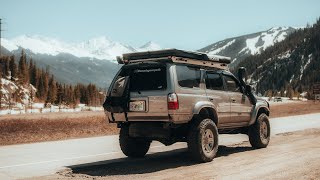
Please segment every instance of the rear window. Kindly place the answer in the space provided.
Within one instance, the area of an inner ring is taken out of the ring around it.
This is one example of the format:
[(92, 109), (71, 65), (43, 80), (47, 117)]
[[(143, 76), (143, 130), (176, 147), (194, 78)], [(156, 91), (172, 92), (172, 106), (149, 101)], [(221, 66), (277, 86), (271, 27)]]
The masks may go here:
[(164, 67), (149, 67), (145, 68), (140, 68), (132, 70), (131, 74), (130, 75), (130, 91), (136, 92), (139, 91), (161, 90), (163, 90), (167, 88), (166, 74), (166, 68)]
[(181, 65), (177, 65), (176, 68), (177, 76), (178, 80), (178, 84), (182, 87), (192, 88), (197, 87), (197, 89), (200, 85), (200, 83), (201, 73), (199, 68), (190, 67)]

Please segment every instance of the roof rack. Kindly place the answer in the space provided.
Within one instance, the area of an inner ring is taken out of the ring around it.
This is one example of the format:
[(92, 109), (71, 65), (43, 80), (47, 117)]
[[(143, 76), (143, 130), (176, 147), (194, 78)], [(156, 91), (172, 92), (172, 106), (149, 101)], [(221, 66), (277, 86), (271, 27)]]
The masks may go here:
[(228, 65), (231, 61), (232, 60), (228, 57), (221, 56), (215, 55), (209, 55), (204, 53), (196, 52), (186, 51), (175, 49), (165, 49), (167, 50), (152, 51), (132, 53), (125, 54), (124, 53), (122, 57), (117, 56), (117, 60), (119, 64), (125, 64), (140, 63), (150, 61), (170, 61), (176, 63), (190, 64), (194, 65), (203, 66), (221, 69), (228, 69)]

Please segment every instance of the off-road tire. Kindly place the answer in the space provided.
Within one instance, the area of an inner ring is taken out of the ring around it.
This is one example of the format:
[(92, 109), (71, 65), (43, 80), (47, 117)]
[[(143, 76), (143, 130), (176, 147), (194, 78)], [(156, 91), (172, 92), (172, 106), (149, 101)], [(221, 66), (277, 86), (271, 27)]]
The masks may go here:
[(151, 141), (141, 138), (134, 138), (129, 136), (129, 129), (127, 126), (123, 126), (120, 131), (119, 138), (120, 147), (122, 151), (126, 156), (134, 158), (140, 158), (145, 156), (148, 151), (149, 150)]
[[(208, 162), (212, 161), (214, 157), (215, 157), (218, 150), (218, 130), (214, 122), (210, 119), (202, 119), (204, 120), (199, 120), (192, 124), (189, 130), (188, 139), (187, 144), (188, 142), (188, 149), (192, 158), (193, 159), (199, 162)], [(210, 145), (208, 146), (204, 147), (204, 144), (208, 144), (208, 140), (209, 138), (208, 137), (206, 141), (203, 136), (207, 134), (213, 135), (212, 139), (214, 140), (212, 144), (211, 143), (212, 147)], [(206, 149), (206, 147), (208, 147), (212, 151), (208, 152)], [(207, 133), (207, 132), (211, 132), (212, 133)]]
[(250, 143), (252, 146), (253, 147), (258, 149), (260, 148), (264, 148), (268, 146), (270, 139), (270, 125), (268, 117), (265, 113), (261, 113), (257, 118), (255, 123), (249, 127), (249, 129), (248, 134)]

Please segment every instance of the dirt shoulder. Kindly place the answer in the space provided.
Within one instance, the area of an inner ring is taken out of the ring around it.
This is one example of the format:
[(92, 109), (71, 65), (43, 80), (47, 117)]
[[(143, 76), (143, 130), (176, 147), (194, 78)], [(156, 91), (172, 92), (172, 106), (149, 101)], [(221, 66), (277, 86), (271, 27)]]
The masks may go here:
[(97, 136), (110, 135), (118, 133), (118, 129), (116, 128), (116, 124), (110, 124), (106, 121), (104, 112), (81, 112), (77, 113), (58, 113), (36, 114), (25, 114), (10, 116), (0, 116), (0, 145), (7, 145), (38, 142), (58, 140), (62, 140), (74, 138), (91, 137)]
[[(119, 131), (114, 124), (109, 124), (107, 121), (103, 112), (80, 112), (76, 113), (56, 113), (34, 114), (8, 115), (0, 116), (0, 145), (7, 145), (16, 144), (37, 142), (58, 140), (62, 140), (66, 139), (88, 137), (108, 135), (117, 134)], [(320, 112), (320, 102), (315, 103), (312, 101), (307, 102), (283, 103), (271, 103), (271, 118), (314, 113)]]
[(314, 113), (320, 113), (320, 102), (308, 101), (297, 101), (299, 102), (289, 103), (278, 103), (280, 104), (275, 103), (271, 104), (270, 107), (271, 114), (270, 115), (271, 118), (280, 117), (291, 116), (296, 115), (300, 115)]
[(147, 155), (144, 159), (134, 159), (126, 158), (121, 161), (111, 162), (103, 162), (97, 165), (87, 164), (81, 166), (71, 167), (54, 175), (37, 178), (40, 179), (131, 179), (220, 179), (312, 179), (318, 179), (320, 175), (320, 143), (320, 129), (309, 129), (307, 130), (280, 134), (273, 137), (268, 147), (263, 149), (253, 149), (247, 141), (243, 143), (231, 146), (219, 146), (217, 157), (210, 163), (199, 164), (190, 160), (189, 156), (186, 149), (178, 150)]

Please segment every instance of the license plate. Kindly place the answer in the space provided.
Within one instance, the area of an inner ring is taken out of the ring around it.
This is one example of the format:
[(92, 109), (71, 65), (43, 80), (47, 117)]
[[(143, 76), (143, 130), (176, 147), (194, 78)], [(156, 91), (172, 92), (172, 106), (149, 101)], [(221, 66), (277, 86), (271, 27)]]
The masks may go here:
[(145, 101), (131, 101), (129, 104), (129, 110), (132, 111), (145, 111)]

